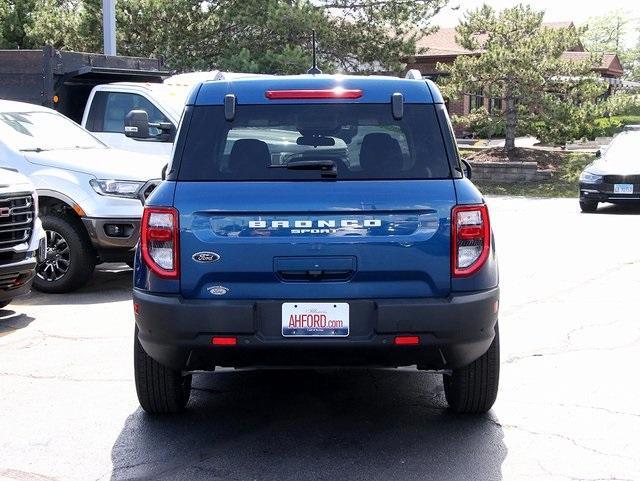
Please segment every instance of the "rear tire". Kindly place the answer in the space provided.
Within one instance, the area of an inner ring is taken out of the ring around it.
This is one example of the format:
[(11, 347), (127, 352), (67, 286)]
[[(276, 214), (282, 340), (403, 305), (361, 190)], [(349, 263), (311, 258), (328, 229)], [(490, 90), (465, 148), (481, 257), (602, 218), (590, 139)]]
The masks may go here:
[(494, 340), (486, 353), (469, 365), (455, 370), (450, 374), (443, 374), (445, 396), (450, 407), (455, 413), (466, 413), (473, 414), (484, 413), (490, 410), (496, 400), (499, 381), (500, 360), (499, 349), (499, 332), (498, 327), (496, 323)]
[(579, 202), (580, 208), (582, 212), (587, 213), (593, 213), (597, 211), (598, 206), (598, 202), (593, 201), (583, 200), (581, 199)]
[(177, 413), (183, 411), (189, 399), (190, 395), (192, 375), (184, 375), (180, 372), (163, 366), (148, 355), (144, 350), (138, 338), (138, 330), (136, 326), (134, 345), (134, 373), (137, 396), (141, 407), (149, 414), (162, 414)]
[(96, 255), (87, 234), (79, 220), (69, 216), (46, 215), (40, 218), (47, 236), (47, 258), (42, 263), (38, 264), (33, 284), (36, 290), (47, 293), (63, 293), (72, 291), (84, 285), (92, 275), (96, 264)]

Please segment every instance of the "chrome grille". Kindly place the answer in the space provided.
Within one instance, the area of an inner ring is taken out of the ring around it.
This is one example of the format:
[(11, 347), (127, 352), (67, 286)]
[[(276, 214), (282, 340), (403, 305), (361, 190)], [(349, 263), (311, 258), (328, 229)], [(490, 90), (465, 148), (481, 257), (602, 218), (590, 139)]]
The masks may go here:
[(28, 241), (31, 235), (34, 223), (35, 208), (33, 197), (29, 194), (25, 193), (23, 194), (5, 194), (0, 196), (0, 251), (6, 250)]

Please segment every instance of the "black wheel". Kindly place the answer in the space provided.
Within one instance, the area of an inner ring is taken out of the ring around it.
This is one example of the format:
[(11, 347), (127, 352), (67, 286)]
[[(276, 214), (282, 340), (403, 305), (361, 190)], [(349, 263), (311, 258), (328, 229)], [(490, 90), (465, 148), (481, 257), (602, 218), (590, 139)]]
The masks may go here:
[(94, 270), (96, 263), (96, 256), (88, 236), (79, 220), (66, 216), (45, 215), (41, 218), (47, 241), (47, 249), (46, 258), (37, 267), (33, 286), (40, 291), (50, 293), (60, 293), (73, 291), (87, 282)]
[(452, 374), (443, 374), (445, 396), (451, 409), (458, 413), (483, 413), (489, 411), (496, 400), (499, 381), (500, 358), (499, 351), (499, 336), (498, 325), (496, 324), (494, 340), (485, 354), (469, 365), (462, 368), (453, 370)]
[(136, 326), (134, 345), (134, 375), (137, 394), (140, 405), (145, 411), (151, 414), (164, 414), (181, 412), (185, 408), (190, 396), (192, 375), (184, 375), (179, 371), (173, 370), (162, 365), (149, 356), (144, 350), (138, 339), (138, 330)]
[(8, 305), (12, 301), (8, 300), (6, 301), (0, 301), (0, 309), (2, 309)]
[(582, 212), (588, 213), (592, 213), (597, 211), (598, 206), (598, 202), (586, 200), (581, 199), (579, 202), (580, 208)]

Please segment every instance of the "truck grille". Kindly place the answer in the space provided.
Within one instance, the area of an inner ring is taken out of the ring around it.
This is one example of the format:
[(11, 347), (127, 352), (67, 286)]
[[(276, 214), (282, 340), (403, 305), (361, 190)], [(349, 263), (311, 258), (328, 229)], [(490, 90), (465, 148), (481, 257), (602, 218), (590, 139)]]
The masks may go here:
[(12, 287), (13, 287), (17, 280), (20, 275), (21, 274), (18, 272), (0, 275), (0, 290), (7, 290)]
[(28, 241), (31, 235), (34, 223), (34, 219), (35, 209), (33, 197), (29, 194), (6, 194), (0, 196), (0, 251), (6, 250)]
[(32, 278), (33, 274), (31, 271), (24, 271), (20, 272), (10, 273), (0, 275), (0, 291), (8, 291), (19, 287), (23, 285)]
[(632, 184), (640, 184), (640, 175), (605, 175), (603, 178), (603, 182), (609, 184), (623, 183)]

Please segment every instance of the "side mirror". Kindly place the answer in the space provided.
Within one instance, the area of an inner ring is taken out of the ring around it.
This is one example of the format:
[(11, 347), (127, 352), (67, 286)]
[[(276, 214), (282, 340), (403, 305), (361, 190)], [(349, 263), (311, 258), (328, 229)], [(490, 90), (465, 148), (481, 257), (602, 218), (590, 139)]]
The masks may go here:
[(600, 158), (602, 155), (602, 151), (603, 150), (599, 149), (595, 152), (595, 157), (598, 158)]
[(126, 137), (137, 139), (146, 139), (150, 137), (149, 128), (149, 118), (147, 112), (143, 110), (132, 110), (125, 116), (124, 127), (124, 132)]
[(161, 174), (161, 178), (162, 180), (166, 180), (166, 177), (168, 168), (168, 164), (165, 164), (163, 168), (162, 169)]
[(471, 165), (467, 160), (463, 159), (461, 159), (461, 160), (463, 167), (463, 173), (466, 178), (471, 179), (472, 177), (472, 169)]

